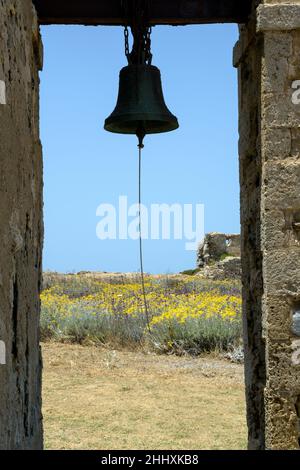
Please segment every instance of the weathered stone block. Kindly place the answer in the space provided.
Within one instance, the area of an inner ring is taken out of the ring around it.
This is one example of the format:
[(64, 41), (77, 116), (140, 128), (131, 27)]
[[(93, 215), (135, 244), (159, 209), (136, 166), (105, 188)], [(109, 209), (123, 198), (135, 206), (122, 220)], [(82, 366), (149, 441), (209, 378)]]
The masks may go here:
[[(285, 0), (283, 5), (280, 0), (277, 0), (275, 5), (260, 5), (257, 10), (257, 32), (280, 31), (290, 31), (300, 29), (300, 4), (295, 3), (295, 0), (291, 2), (286, 0)], [(271, 3), (269, 1), (263, 3)]]
[(263, 274), (265, 289), (265, 293), (268, 295), (275, 294), (284, 294), (288, 295), (291, 294), (296, 295), (300, 294), (300, 272), (299, 268), (300, 262), (300, 249), (294, 248), (280, 250), (268, 251), (263, 252)]
[(263, 128), (261, 136), (262, 140), (262, 152), (264, 161), (273, 160), (283, 160), (290, 157), (292, 154), (292, 134), (293, 130), (286, 128), (273, 128), (267, 127)]
[(300, 105), (293, 104), (293, 94), (295, 90), (292, 87), (292, 81), (290, 81), (289, 85), (284, 93), (265, 93), (262, 103), (262, 117), (264, 121), (268, 122), (268, 127), (279, 128), (300, 128)]
[(263, 176), (264, 181), (263, 192), (264, 206), (265, 210), (279, 210), (290, 209), (296, 207), (300, 207), (300, 162), (291, 160), (287, 162), (269, 162), (264, 165)]
[(263, 314), (264, 332), (264, 336), (267, 337), (269, 342), (283, 342), (281, 341), (290, 342), (291, 338), (292, 317), (293, 311), (293, 299), (288, 297), (285, 295), (270, 295), (268, 296), (264, 296), (263, 301)]
[(300, 232), (295, 225), (298, 220), (298, 211), (293, 209), (275, 210), (266, 210), (264, 213), (264, 223), (262, 226), (262, 241), (263, 245), (266, 250), (276, 250), (291, 247), (300, 247)]
[(292, 40), (289, 34), (277, 33), (270, 33), (265, 35), (264, 41), (266, 53), (263, 59), (262, 66), (262, 75), (263, 79), (262, 84), (262, 93), (284, 93), (289, 84), (289, 59), (292, 53)]
[(265, 416), (266, 434), (265, 439), (266, 445), (266, 449), (275, 450), (294, 450), (299, 448), (299, 419), (296, 412), (295, 403), (295, 398), (291, 397), (288, 393), (277, 393), (268, 387), (265, 391)]
[[(296, 159), (300, 159), (300, 129), (298, 128), (295, 128), (291, 129), (291, 136), (292, 140), (291, 145), (291, 156)], [(300, 72), (299, 75), (300, 77)]]
[(287, 391), (292, 396), (300, 394), (300, 362), (295, 361), (295, 351), (297, 343), (290, 338), (289, 340), (279, 340), (275, 341), (270, 338), (266, 351), (267, 353), (267, 385), (275, 391)]

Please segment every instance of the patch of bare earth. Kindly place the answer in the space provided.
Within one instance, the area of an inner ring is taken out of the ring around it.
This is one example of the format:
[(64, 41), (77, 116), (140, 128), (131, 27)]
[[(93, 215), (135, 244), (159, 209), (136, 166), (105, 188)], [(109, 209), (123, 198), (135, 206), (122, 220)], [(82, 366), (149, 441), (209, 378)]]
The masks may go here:
[(43, 343), (44, 372), (43, 381), (43, 410), (46, 448), (51, 449), (182, 449), (246, 449), (246, 433), (243, 366), (212, 358), (192, 358), (156, 355), (138, 352), (115, 351), (90, 346), (68, 345), (56, 343)]

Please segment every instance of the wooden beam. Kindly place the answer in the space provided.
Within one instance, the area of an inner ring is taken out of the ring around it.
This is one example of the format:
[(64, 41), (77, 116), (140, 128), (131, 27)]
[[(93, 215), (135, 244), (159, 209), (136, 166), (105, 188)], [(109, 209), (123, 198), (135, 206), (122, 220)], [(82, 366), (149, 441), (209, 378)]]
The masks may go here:
[[(252, 0), (152, 0), (150, 10), (151, 24), (185, 25), (190, 24), (221, 23), (245, 23), (250, 13), (251, 9)], [(39, 16), (39, 20), (41, 24), (70, 24), (95, 25), (123, 25), (124, 23), (121, 0), (33, 0)]]

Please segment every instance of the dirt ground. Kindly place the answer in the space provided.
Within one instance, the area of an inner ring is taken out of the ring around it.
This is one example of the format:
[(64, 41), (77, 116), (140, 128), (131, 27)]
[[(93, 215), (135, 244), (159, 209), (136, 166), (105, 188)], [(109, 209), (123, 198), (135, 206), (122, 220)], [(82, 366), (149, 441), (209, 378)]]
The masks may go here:
[(43, 404), (45, 439), (46, 449), (123, 449), (183, 449), (199, 450), (206, 449), (246, 449), (246, 433), (243, 367), (229, 362), (211, 357), (196, 358), (146, 354), (142, 352), (115, 351), (91, 346), (70, 345), (58, 343), (43, 343), (44, 374), (43, 379)]

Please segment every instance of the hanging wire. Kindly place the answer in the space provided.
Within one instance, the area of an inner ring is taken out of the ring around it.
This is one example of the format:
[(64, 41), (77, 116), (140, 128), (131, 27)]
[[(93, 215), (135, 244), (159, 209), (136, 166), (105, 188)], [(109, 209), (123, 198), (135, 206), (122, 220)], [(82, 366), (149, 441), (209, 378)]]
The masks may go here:
[(140, 140), (139, 147), (139, 172), (138, 170), (139, 176), (138, 175), (139, 183), (139, 190), (138, 188), (139, 196), (139, 201), (138, 205), (139, 209), (139, 240), (140, 262), (140, 266), (141, 280), (142, 290), (144, 303), (145, 315), (146, 313), (147, 326), (149, 333), (151, 333), (150, 318), (149, 309), (146, 296), (145, 281), (143, 262), (143, 254), (142, 231), (142, 215), (141, 211), (142, 199), (141, 190), (142, 182), (141, 184), (142, 176), (142, 149), (144, 147)]

